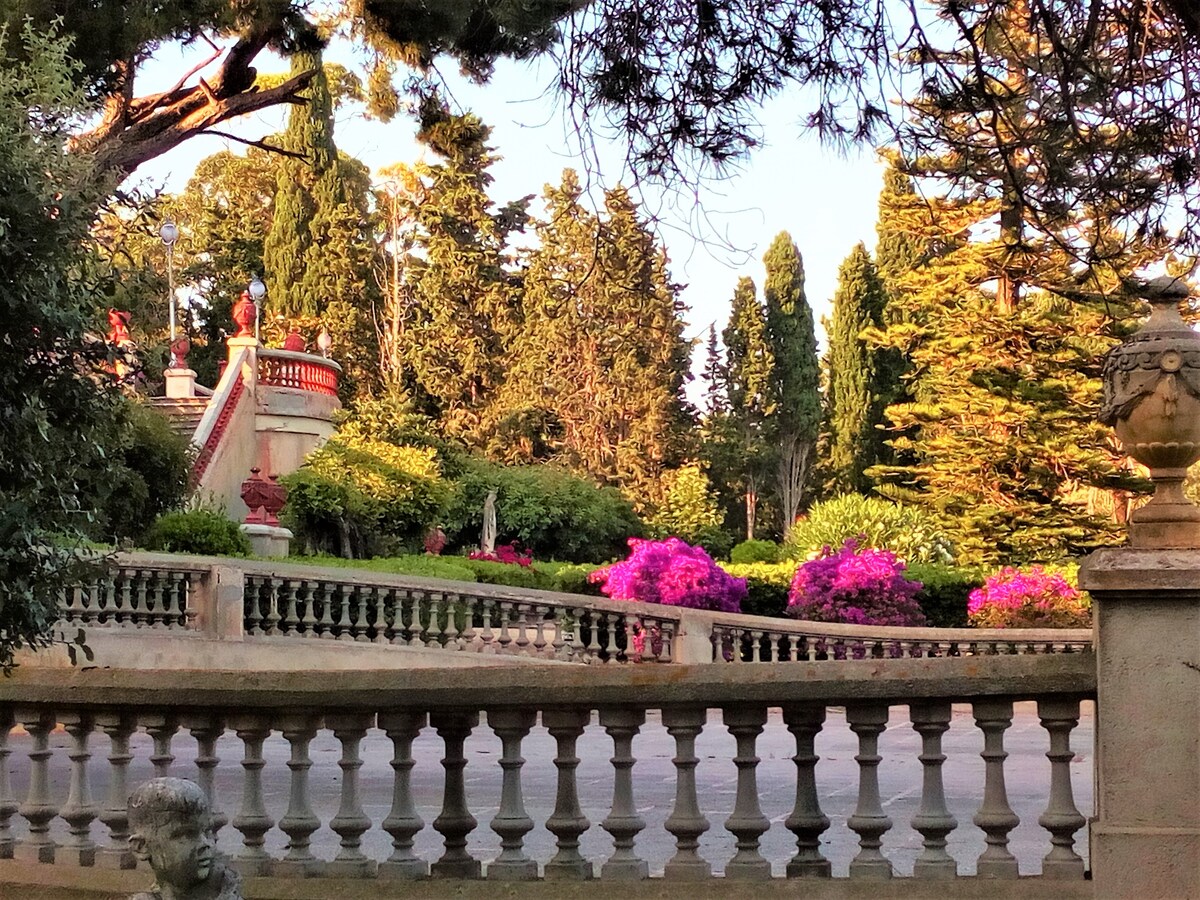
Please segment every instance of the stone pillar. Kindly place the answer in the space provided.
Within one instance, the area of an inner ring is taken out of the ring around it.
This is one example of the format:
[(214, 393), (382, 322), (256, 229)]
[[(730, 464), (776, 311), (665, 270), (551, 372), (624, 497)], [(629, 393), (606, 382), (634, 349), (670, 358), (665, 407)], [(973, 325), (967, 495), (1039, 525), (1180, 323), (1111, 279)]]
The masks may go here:
[(196, 629), (215, 639), (235, 641), (242, 641), (244, 637), (245, 576), (242, 570), (224, 566), (214, 566), (208, 573), (195, 597), (196, 611)]
[(170, 399), (191, 399), (196, 397), (196, 382), (197, 372), (188, 368), (169, 368), (164, 371), (165, 387), (165, 396)]
[(1091, 823), (1091, 866), (1098, 900), (1200, 897), (1200, 550), (1119, 549), (1098, 550), (1081, 565), (1078, 584), (1092, 595), (1094, 606), (1098, 699), (1096, 730), (1096, 814)]

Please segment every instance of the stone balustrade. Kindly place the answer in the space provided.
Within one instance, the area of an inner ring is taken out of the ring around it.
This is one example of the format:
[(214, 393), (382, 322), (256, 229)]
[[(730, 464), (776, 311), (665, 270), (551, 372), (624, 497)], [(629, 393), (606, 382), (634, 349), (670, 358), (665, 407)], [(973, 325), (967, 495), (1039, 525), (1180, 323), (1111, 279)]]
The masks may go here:
[(73, 591), (64, 604), (65, 621), (87, 627), (202, 633), (221, 640), (309, 640), (402, 647), (584, 663), (730, 663), (1079, 653), (1091, 651), (1090, 629), (939, 629), (842, 625), (702, 611), (553, 592), (383, 574), (370, 571), (282, 563), (138, 553), (118, 555), (110, 574), (94, 585)]
[[(792, 879), (885, 879), (901, 873), (932, 882), (972, 875), (995, 881), (987, 896), (1091, 896), (1075, 835), (1086, 823), (1073, 797), (1071, 733), (1095, 691), (1095, 663), (1086, 653), (989, 657), (986, 679), (973, 659), (885, 659), (866, 665), (850, 662), (685, 666), (647, 679), (642, 667), (524, 667), (348, 673), (137, 672), (21, 669), (0, 683), (0, 857), (69, 867), (83, 883), (89, 869), (130, 869), (125, 798), (141, 779), (168, 774), (195, 779), (213, 801), (220, 846), (245, 875), (279, 878), (418, 879), (573, 882), (706, 881), (722, 871), (726, 882)], [(1041, 773), (1021, 772), (1021, 794), (1042, 783), (1036, 807), (1041, 848), (1019, 859), (1009, 838), (1021, 822), (1006, 791), (1006, 740), (1016, 701), (1034, 701), (1046, 760)], [(791, 813), (768, 818), (780, 797), (761, 795), (759, 746), (786, 730), (794, 747)], [(819, 744), (829, 738), (848, 728), (857, 777), (836, 792), (857, 797), (852, 813), (832, 820)], [(642, 743), (661, 723), (670, 739), (674, 801), (652, 812), (638, 795), (648, 792)], [(901, 820), (880, 781), (915, 756), (920, 778), (901, 795), (920, 799)], [(918, 740), (901, 760), (880, 741), (900, 707)], [(526, 769), (522, 747), (552, 739), (553, 768)], [(947, 807), (946, 769), (956, 772), (958, 817)], [(419, 765), (413, 743), (440, 750)], [(700, 753), (706, 754), (707, 787), (696, 784)], [(50, 739), (58, 724), (66, 730), (65, 752)], [(947, 732), (963, 753), (947, 761)], [(554, 841), (526, 839), (543, 825)], [(831, 860), (831, 847), (843, 847), (849, 863)], [(715, 760), (712, 733), (727, 735)], [(781, 831), (795, 848), (779, 857)], [(480, 734), (499, 745), (481, 753)]]

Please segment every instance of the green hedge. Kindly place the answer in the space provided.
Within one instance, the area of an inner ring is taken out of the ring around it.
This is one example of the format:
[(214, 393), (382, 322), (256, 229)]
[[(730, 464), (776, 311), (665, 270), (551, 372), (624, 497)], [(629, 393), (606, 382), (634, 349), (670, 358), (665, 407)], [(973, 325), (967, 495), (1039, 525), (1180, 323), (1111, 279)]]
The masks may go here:
[(220, 512), (200, 508), (184, 511), (167, 513), (156, 520), (146, 531), (140, 544), (147, 550), (220, 556), (249, 556), (252, 550), (249, 540), (241, 531), (238, 525)]
[(786, 615), (787, 595), (797, 566), (795, 562), (773, 563), (760, 562), (747, 564), (725, 564), (721, 567), (733, 577), (746, 578), (748, 591), (746, 599), (742, 602), (742, 612), (751, 615), (780, 617)]
[(744, 565), (756, 563), (779, 563), (780, 547), (776, 542), (768, 540), (745, 540), (733, 547), (729, 555), (730, 562), (737, 565)]
[(291, 557), (286, 561), (310, 565), (340, 568), (354, 568), (393, 574), (458, 581), (473, 582), (478, 580), (475, 573), (465, 559), (454, 557), (441, 557), (418, 555), (364, 559), (349, 559), (331, 556), (311, 556)]
[(934, 564), (913, 564), (908, 566), (906, 576), (909, 580), (921, 582), (923, 586), (916, 598), (931, 627), (968, 627), (967, 606), (969, 593), (984, 583), (984, 573), (978, 569), (953, 567)]

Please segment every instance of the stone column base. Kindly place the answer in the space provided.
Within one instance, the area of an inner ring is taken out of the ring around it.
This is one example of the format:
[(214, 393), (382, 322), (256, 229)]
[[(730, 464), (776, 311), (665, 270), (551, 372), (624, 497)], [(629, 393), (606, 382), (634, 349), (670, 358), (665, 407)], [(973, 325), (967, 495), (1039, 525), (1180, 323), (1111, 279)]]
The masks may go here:
[(1120, 826), (1093, 822), (1091, 827), (1090, 858), (1097, 900), (1178, 900), (1200, 897), (1200, 829)]
[(294, 536), (290, 529), (262, 524), (242, 524), (239, 529), (249, 538), (253, 551), (256, 556), (267, 558), (279, 558), (288, 557), (290, 550), (290, 542)]
[(167, 368), (164, 373), (165, 381), (165, 397), (172, 399), (188, 399), (196, 397), (196, 371), (189, 369)]

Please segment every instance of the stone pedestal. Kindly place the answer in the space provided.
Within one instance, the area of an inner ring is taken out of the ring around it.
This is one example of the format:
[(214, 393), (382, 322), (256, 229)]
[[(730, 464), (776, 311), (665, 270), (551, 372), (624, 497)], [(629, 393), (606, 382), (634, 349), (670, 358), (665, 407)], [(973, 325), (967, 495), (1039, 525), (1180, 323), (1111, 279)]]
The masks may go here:
[(1094, 597), (1098, 696), (1096, 731), (1096, 814), (1091, 824), (1091, 862), (1097, 900), (1146, 900), (1200, 897), (1200, 550), (1107, 549), (1092, 554), (1079, 569), (1079, 585)]
[(165, 397), (172, 399), (190, 399), (196, 397), (196, 371), (189, 369), (169, 368), (164, 371), (165, 383)]
[(289, 555), (291, 541), (295, 536), (289, 529), (272, 525), (247, 523), (240, 526), (240, 530), (249, 538), (253, 551), (256, 556), (267, 558), (283, 558)]

